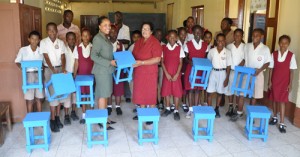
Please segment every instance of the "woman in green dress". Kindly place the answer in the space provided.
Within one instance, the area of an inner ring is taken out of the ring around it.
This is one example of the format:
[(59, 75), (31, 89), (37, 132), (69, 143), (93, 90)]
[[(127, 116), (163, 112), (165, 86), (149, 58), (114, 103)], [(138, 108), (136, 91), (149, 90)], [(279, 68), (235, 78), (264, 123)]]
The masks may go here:
[[(113, 58), (113, 47), (111, 43), (107, 37), (111, 28), (111, 24), (109, 19), (107, 17), (103, 16), (98, 19), (99, 29), (99, 33), (94, 37), (93, 41), (93, 45), (91, 53), (91, 58), (94, 62), (92, 73), (94, 74), (96, 82), (95, 95), (96, 100), (98, 100), (98, 105), (99, 109), (106, 109), (107, 107), (107, 101), (109, 97), (110, 97), (112, 93), (112, 88), (113, 82), (112, 74), (114, 71), (116, 66), (116, 62)], [(113, 129), (112, 127), (108, 127), (107, 129)]]

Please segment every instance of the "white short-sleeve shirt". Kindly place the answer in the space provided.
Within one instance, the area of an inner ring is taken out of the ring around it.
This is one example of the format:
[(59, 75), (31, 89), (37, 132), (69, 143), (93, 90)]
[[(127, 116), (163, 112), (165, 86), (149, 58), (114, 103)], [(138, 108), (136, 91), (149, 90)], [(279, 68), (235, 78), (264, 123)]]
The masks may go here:
[(191, 33), (187, 33), (186, 41), (190, 41), (194, 39), (194, 35)]
[[(194, 46), (196, 50), (200, 50), (202, 48), (202, 44), (204, 41), (200, 39), (199, 43), (197, 43), (195, 39), (192, 39), (193, 46)], [(188, 53), (189, 53), (188, 47), (186, 46), (184, 46), (184, 51)]]
[[(66, 50), (65, 45), (63, 41), (57, 38), (53, 43), (49, 37), (48, 37), (41, 40), (40, 45), (40, 52), (43, 54), (48, 54), (50, 61), (53, 67), (54, 66), (61, 66), (61, 55), (65, 53)], [(48, 66), (45, 60), (44, 61), (44, 65), (48, 67)]]
[(82, 54), (84, 58), (88, 58), (89, 57), (91, 52), (92, 44), (90, 43), (85, 47), (83, 43), (82, 43), (78, 46), (82, 48)]
[(245, 54), (244, 53), (244, 48), (245, 44), (243, 43), (242, 43), (237, 47), (233, 44), (235, 43), (230, 43), (232, 44), (227, 45), (227, 49), (231, 51), (231, 56), (232, 54), (231, 58), (232, 62), (231, 69), (234, 70), (234, 67), (239, 65), (244, 59)]
[(223, 48), (223, 50), (219, 53), (216, 47), (212, 49), (211, 49), (208, 54), (207, 58), (212, 62), (213, 68), (220, 69), (227, 68), (227, 66), (231, 66), (232, 61), (231, 60), (231, 54), (230, 50), (229, 50), (225, 48)]
[[(118, 48), (119, 47), (117, 47), (119, 43), (118, 39), (116, 42), (112, 43), (113, 47), (113, 52), (116, 52)], [(125, 51), (125, 48), (123, 44), (122, 45), (122, 51)]]
[[(180, 45), (176, 43), (173, 45), (173, 48), (169, 43), (165, 46), (171, 51), (173, 51), (177, 46), (181, 46)], [(183, 48), (181, 47), (180, 50), (180, 58), (184, 58), (185, 56), (185, 54)], [(163, 57), (163, 52), (162, 55), (161, 57)]]
[(128, 26), (124, 24), (122, 24), (122, 26), (119, 30), (118, 34), (117, 39), (121, 40), (126, 39), (124, 40), (129, 40), (130, 42), (130, 30)]
[(177, 43), (179, 45), (183, 48), (183, 51), (185, 49), (187, 41), (184, 41), (184, 43), (180, 43), (182, 42), (178, 40)]
[(130, 46), (128, 50), (131, 52), (133, 51), (135, 43), (134, 43), (131, 45)]
[(254, 46), (253, 43), (249, 43), (245, 45), (245, 63), (246, 67), (257, 68), (261, 68), (264, 64), (272, 62), (271, 61), (271, 57), (270, 50), (267, 46), (262, 43), (260, 43), (254, 50)]
[[(37, 49), (34, 51), (32, 50), (30, 45), (26, 46), (21, 48), (20, 49), (15, 60), (15, 63), (20, 63), (22, 61), (26, 61), (39, 60), (43, 60), (43, 56), (40, 52), (40, 48), (38, 46)], [(27, 68), (27, 72), (33, 71), (37, 71), (39, 69), (35, 68)]]
[[(286, 50), (283, 54), (284, 55), (281, 55), (281, 51), (279, 49), (278, 52), (278, 57), (277, 61), (280, 62), (284, 62), (289, 51), (290, 50)], [(295, 56), (293, 53), (290, 63), (290, 69), (297, 69), (297, 65), (295, 57)], [(269, 68), (274, 68), (274, 61), (273, 52), (272, 54), (272, 58), (270, 63)]]
[(72, 53), (72, 51), (68, 46), (66, 49), (65, 55), (66, 59), (66, 71), (72, 73), (74, 72), (74, 64), (76, 59), (78, 59), (78, 52), (77, 47), (76, 45), (74, 49)]

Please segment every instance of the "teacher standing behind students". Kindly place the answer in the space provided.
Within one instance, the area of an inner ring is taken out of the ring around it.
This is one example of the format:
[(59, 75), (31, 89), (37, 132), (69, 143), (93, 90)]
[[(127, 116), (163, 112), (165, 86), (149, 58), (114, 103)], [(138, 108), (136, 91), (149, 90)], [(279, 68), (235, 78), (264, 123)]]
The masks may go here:
[(98, 105), (99, 109), (106, 109), (107, 107), (107, 101), (110, 96), (111, 96), (112, 92), (112, 87), (113, 83), (112, 74), (115, 70), (116, 64), (115, 60), (113, 60), (113, 47), (111, 43), (107, 37), (111, 28), (111, 24), (108, 18), (104, 16), (103, 16), (98, 19), (99, 29), (99, 33), (94, 37), (93, 41), (93, 45), (91, 53), (91, 58), (94, 62), (92, 73), (94, 74), (96, 82), (95, 97), (97, 101), (98, 98)]
[[(152, 35), (153, 31), (153, 24), (149, 22), (142, 23), (142, 38), (137, 41), (133, 50), (133, 54), (136, 60), (134, 72), (133, 87), (133, 100), (134, 104), (140, 104), (143, 109), (145, 105), (149, 105), (154, 108), (156, 103), (157, 97), (158, 72), (158, 63), (160, 62), (162, 53), (162, 48), (159, 41)], [(135, 116), (134, 119), (138, 119)]]

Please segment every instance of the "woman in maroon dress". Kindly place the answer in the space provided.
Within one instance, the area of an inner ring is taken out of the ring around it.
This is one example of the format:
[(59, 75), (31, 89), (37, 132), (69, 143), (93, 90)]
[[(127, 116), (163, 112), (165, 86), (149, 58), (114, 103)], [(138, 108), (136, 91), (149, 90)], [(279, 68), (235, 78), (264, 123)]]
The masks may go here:
[[(78, 61), (79, 67), (78, 65), (78, 70), (77, 74), (80, 75), (92, 75), (91, 73), (93, 65), (93, 61), (91, 60), (90, 53), (92, 48), (92, 44), (90, 43), (91, 35), (89, 30), (87, 29), (83, 29), (81, 35), (82, 42), (78, 47)], [(80, 124), (85, 124), (85, 113), (86, 109), (85, 105), (82, 105), (82, 117), (80, 121)], [(90, 91), (89, 87), (85, 86), (87, 87), (81, 87), (81, 92), (84, 94), (89, 94), (90, 92)]]
[[(138, 104), (143, 108), (147, 105), (150, 105), (153, 109), (156, 103), (157, 97), (158, 71), (158, 63), (160, 62), (162, 53), (162, 48), (158, 40), (152, 35), (153, 31), (153, 27), (152, 23), (148, 22), (142, 24), (142, 38), (137, 41), (133, 50), (133, 55), (136, 60), (136, 64), (134, 65), (133, 88), (133, 103)], [(137, 115), (133, 119), (137, 120)], [(150, 122), (146, 124), (151, 124)]]
[(293, 53), (288, 50), (288, 46), (289, 46), (291, 40), (289, 36), (285, 35), (284, 35), (279, 38), (279, 50), (272, 53), (272, 62), (271, 62), (269, 67), (271, 68), (270, 70), (269, 85), (270, 93), (269, 97), (273, 102), (273, 114), (274, 114), (269, 124), (273, 125), (277, 124), (278, 121), (277, 116), (278, 111), (277, 110), (277, 105), (280, 105), (280, 119), (279, 130), (281, 133), (285, 133), (286, 131), (284, 123), (285, 103), (289, 103), (288, 96), (292, 89), (293, 75), (293, 71), (298, 68), (297, 67), (295, 56)]

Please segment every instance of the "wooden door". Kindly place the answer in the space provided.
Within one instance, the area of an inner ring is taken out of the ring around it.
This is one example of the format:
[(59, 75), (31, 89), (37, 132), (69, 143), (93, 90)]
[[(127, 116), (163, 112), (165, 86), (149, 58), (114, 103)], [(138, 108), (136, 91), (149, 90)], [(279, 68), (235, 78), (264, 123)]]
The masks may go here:
[(98, 24), (98, 20), (99, 16), (97, 15), (80, 15), (80, 25), (81, 29), (86, 28), (90, 30), (91, 31), (91, 35), (94, 36), (97, 34), (99, 29)]
[(243, 29), (244, 18), (244, 14), (245, 0), (226, 0), (225, 3), (225, 17), (228, 17), (232, 19), (233, 21), (233, 26)]
[(265, 41), (264, 43), (270, 48), (271, 52), (273, 52), (275, 48), (276, 42), (276, 38), (278, 18), (279, 4), (279, 0), (267, 0), (266, 16), (265, 33)]
[(167, 7), (167, 30), (171, 30), (173, 26), (173, 22), (172, 24), (173, 18), (173, 11), (174, 3), (170, 3), (172, 4), (168, 4)]

